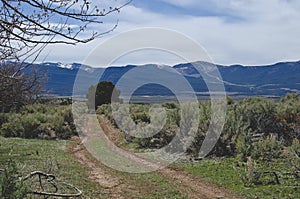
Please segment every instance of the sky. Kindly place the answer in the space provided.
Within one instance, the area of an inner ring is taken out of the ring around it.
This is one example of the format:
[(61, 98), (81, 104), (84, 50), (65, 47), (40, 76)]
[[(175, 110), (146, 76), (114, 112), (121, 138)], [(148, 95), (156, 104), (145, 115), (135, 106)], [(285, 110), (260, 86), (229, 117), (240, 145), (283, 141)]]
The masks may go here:
[[(195, 41), (204, 48), (208, 55), (214, 63), (226, 65), (236, 64), (251, 65), (261, 65), (270, 64), (282, 61), (300, 61), (300, 0), (133, 0), (133, 2), (122, 9), (120, 13), (108, 17), (104, 19), (104, 23), (100, 25), (93, 25), (89, 28), (99, 31), (104, 31), (114, 26), (118, 20), (118, 27), (112, 32), (87, 44), (79, 44), (75, 46), (61, 45), (56, 45), (48, 46), (41, 55), (39, 61), (43, 61), (69, 63), (77, 62), (82, 63), (95, 47), (121, 33), (139, 28), (154, 27), (164, 28), (176, 31), (187, 36)], [(119, 65), (157, 63), (173, 65), (182, 61), (182, 60), (164, 52), (144, 50), (123, 57), (114, 64)], [(121, 0), (120, 4), (127, 2)], [(107, 1), (115, 3), (117, 1)]]

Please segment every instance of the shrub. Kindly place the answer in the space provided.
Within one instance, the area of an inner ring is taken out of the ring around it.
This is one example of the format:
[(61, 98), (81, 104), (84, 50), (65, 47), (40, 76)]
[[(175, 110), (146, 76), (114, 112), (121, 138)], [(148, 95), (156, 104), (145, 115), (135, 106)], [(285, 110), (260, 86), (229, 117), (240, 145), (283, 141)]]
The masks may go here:
[[(280, 156), (283, 147), (287, 147), (299, 154), (300, 111), (300, 101), (298, 95), (291, 94), (284, 97), (278, 102), (263, 98), (248, 98), (238, 101), (234, 101), (228, 97), (228, 102), (226, 119), (223, 130), (217, 143), (209, 155), (214, 156), (240, 156), (244, 162), (250, 156), (255, 159), (269, 160)], [(191, 108), (193, 104), (185, 103), (181, 108), (178, 103), (170, 102), (161, 105), (165, 109), (167, 116), (166, 124), (162, 130), (156, 135), (149, 138), (141, 139), (137, 139), (124, 133), (124, 137), (127, 142), (133, 142), (142, 148), (157, 148), (171, 141), (181, 124), (183, 130), (180, 133), (185, 135), (195, 133), (194, 139), (187, 149), (187, 153), (194, 156), (198, 156), (203, 142), (207, 134), (207, 130), (211, 124), (211, 105), (209, 101), (199, 101), (199, 126), (195, 128), (190, 128), (195, 122), (195, 108)], [(161, 120), (159, 116), (155, 116), (156, 120), (149, 116), (150, 104), (130, 104), (130, 118), (137, 124), (143, 126), (137, 131), (143, 131), (143, 127), (157, 120)], [(116, 105), (118, 113), (122, 113), (117, 118), (129, 131), (135, 123), (129, 121), (130, 119), (125, 111), (125, 108), (121, 105)], [(111, 106), (106, 104), (98, 107), (97, 114), (103, 114), (110, 120), (112, 124), (115, 124)], [(214, 125), (218, 126), (218, 121), (214, 121)]]
[(181, 118), (180, 114), (180, 110), (176, 108), (177, 109), (168, 109), (167, 112), (167, 119), (166, 123), (172, 125), (180, 126), (180, 122)]
[(299, 139), (294, 139), (291, 146), (291, 149), (295, 155), (299, 158), (300, 156), (300, 143)]
[(110, 104), (104, 104), (100, 106), (99, 105), (96, 111), (96, 114), (103, 115), (113, 124), (115, 124), (114, 119), (112, 113), (112, 108)]
[(0, 134), (5, 137), (13, 137), (32, 138), (55, 139), (53, 138), (67, 139), (74, 135), (77, 135), (76, 128), (74, 124), (71, 110), (71, 106), (49, 106), (38, 104), (34, 105), (30, 105), (26, 106), (21, 109), (20, 113), (8, 113), (8, 118), (5, 123), (3, 123), (0, 129)]
[(237, 103), (237, 107), (235, 109), (235, 114), (236, 114), (243, 118), (241, 119), (245, 122), (249, 123), (249, 128), (251, 128), (253, 132), (258, 133), (263, 133), (267, 135), (271, 133), (276, 133), (278, 129), (275, 120), (276, 122), (276, 106), (275, 102), (272, 101), (267, 99), (261, 98), (247, 98)]
[(270, 135), (265, 139), (254, 143), (253, 145), (253, 149), (251, 153), (251, 157), (255, 159), (272, 160), (272, 159), (280, 157), (282, 150), (282, 146), (281, 142), (277, 140), (276, 136), (272, 135)]
[(7, 166), (4, 170), (4, 171), (0, 176), (1, 194), (1, 198), (6, 199), (19, 199), (26, 198), (26, 197), (28, 190), (27, 186), (24, 185), (21, 177), (18, 172), (18, 169), (15, 162), (11, 160), (9, 160)]
[(279, 138), (283, 140), (286, 146), (290, 146), (292, 143), (294, 139), (299, 139), (300, 129), (300, 103), (299, 96), (296, 94), (287, 94), (285, 97), (281, 98), (280, 102), (278, 103), (277, 110), (276, 123), (278, 123), (278, 126), (280, 131)]
[(244, 184), (244, 186), (249, 187), (250, 187), (254, 185), (259, 184), (259, 176), (257, 172), (257, 165), (255, 161), (250, 156), (249, 158), (248, 156), (245, 170), (245, 174), (241, 175), (241, 178)]
[(167, 102), (163, 104), (162, 103), (162, 107), (164, 107), (168, 109), (178, 109), (179, 108), (179, 104), (174, 102)]
[(21, 115), (19, 114), (10, 114), (8, 117), (7, 121), (3, 124), (2, 125), (0, 131), (1, 135), (5, 137), (21, 137), (21, 133), (24, 132), (24, 128), (21, 122), (20, 121), (21, 119)]
[(134, 113), (130, 114), (131, 117), (136, 124), (139, 123), (143, 122), (144, 123), (150, 123), (150, 117), (148, 113), (144, 112), (136, 112), (138, 113)]
[(0, 113), (0, 126), (1, 128), (2, 124), (7, 122), (8, 118), (8, 114), (4, 113)]

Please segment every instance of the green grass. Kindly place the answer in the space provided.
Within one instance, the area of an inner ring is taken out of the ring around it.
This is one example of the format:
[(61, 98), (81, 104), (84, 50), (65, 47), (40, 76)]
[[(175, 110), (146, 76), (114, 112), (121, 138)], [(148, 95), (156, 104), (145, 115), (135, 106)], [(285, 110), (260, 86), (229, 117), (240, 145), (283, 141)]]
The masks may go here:
[[(68, 143), (65, 141), (55, 141), (37, 140), (33, 140), (14, 138), (7, 139), (5, 138), (0, 138), (0, 168), (4, 168), (8, 160), (11, 159), (17, 163), (20, 172), (22, 176), (25, 176), (31, 172), (38, 170), (46, 173), (55, 174), (57, 178), (57, 181), (69, 183), (74, 185), (83, 190), (85, 198), (97, 198), (102, 197), (103, 187), (88, 180), (87, 179), (87, 174), (86, 169), (78, 162), (66, 151)], [(67, 191), (72, 192), (72, 189)]]
[[(247, 198), (300, 198), (300, 184), (299, 179), (294, 178), (286, 179), (283, 178), (284, 176), (279, 175), (280, 184), (268, 184), (268, 182), (275, 178), (271, 176), (265, 176), (260, 179), (261, 184), (257, 184), (245, 185), (242, 179), (245, 177), (246, 172), (246, 164), (240, 162), (238, 158), (224, 158), (222, 159), (205, 159), (193, 164), (179, 164), (179, 166), (196, 176), (200, 176), (204, 180), (210, 182), (215, 183), (220, 186), (231, 190), (235, 193), (245, 196)], [(284, 159), (279, 159), (268, 162), (268, 165), (260, 163), (257, 164), (257, 171), (275, 171), (278, 173), (282, 173), (290, 171), (292, 169), (290, 164)]]
[[(111, 189), (104, 188), (98, 184), (88, 180), (88, 173), (89, 169), (84, 167), (78, 162), (74, 158), (67, 150), (69, 145), (74, 143), (70, 141), (31, 140), (27, 139), (11, 138), (4, 138), (0, 137), (0, 168), (5, 168), (6, 163), (10, 159), (14, 160), (17, 164), (20, 173), (24, 176), (33, 171), (37, 170), (48, 173), (55, 174), (57, 178), (57, 181), (69, 183), (75, 185), (83, 191), (83, 198), (111, 198)], [(178, 187), (156, 173), (134, 174), (119, 172), (106, 167), (103, 168), (113, 176), (115, 176), (121, 180), (121, 187), (123, 186), (124, 191), (120, 194), (126, 198), (187, 198), (178, 191)], [(64, 189), (62, 190), (71, 192), (71, 190)], [(29, 199), (32, 196), (28, 195)]]

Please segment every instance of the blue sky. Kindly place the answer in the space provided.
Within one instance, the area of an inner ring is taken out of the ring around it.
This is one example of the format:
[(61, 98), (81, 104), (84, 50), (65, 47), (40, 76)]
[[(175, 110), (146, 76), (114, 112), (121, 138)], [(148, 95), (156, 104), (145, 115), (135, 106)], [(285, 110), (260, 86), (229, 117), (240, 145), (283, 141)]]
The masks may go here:
[[(195, 40), (203, 47), (214, 62), (220, 64), (235, 64), (237, 63), (246, 65), (267, 64), (274, 63), (280, 61), (295, 61), (300, 59), (300, 1), (296, 0), (134, 0), (131, 4), (123, 8), (119, 14), (104, 19), (104, 25), (90, 27), (94, 30), (103, 31), (114, 25), (118, 19), (120, 24), (116, 30), (109, 34), (88, 44), (80, 44), (75, 46), (57, 45), (47, 47), (40, 58), (46, 61), (59, 61), (65, 63), (82, 62), (95, 47), (110, 38), (127, 31), (138, 28), (151, 27), (159, 27), (177, 31)], [(129, 56), (121, 60), (118, 64), (140, 64), (152, 62), (156, 63), (173, 64), (180, 61), (156, 52), (146, 53), (140, 52), (135, 55)]]

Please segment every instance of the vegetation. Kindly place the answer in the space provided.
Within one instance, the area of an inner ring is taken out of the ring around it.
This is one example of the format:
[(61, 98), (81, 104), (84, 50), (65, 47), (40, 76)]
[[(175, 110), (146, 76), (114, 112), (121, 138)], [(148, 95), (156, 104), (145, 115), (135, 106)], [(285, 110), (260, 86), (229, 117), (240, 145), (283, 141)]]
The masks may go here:
[[(225, 157), (231, 157), (240, 156), (245, 162), (249, 156), (255, 159), (270, 159), (280, 157), (284, 148), (290, 147), (294, 148), (299, 141), (300, 123), (300, 101), (297, 94), (289, 94), (277, 102), (262, 98), (247, 98), (243, 100), (235, 102), (231, 100), (227, 108), (226, 122), (222, 134), (210, 156)], [(167, 117), (166, 123), (159, 133), (149, 138), (138, 139), (125, 135), (124, 138), (128, 143), (135, 142), (141, 148), (160, 148), (170, 141), (178, 129), (180, 124), (181, 112), (179, 105), (172, 102), (161, 104), (165, 108)], [(196, 138), (190, 147), (187, 152), (196, 158), (199, 153), (200, 147), (204, 139), (210, 123), (211, 112), (210, 107), (210, 102), (206, 101), (200, 101), (199, 104), (200, 113), (199, 118), (199, 126), (197, 131)], [(147, 125), (155, 120), (153, 119), (161, 116), (157, 115), (154, 116), (149, 114), (150, 105), (130, 104), (130, 118), (137, 124)], [(115, 124), (110, 105), (103, 105), (98, 108), (97, 113), (105, 115), (110, 120), (112, 124)], [(117, 111), (122, 112), (122, 107)], [(191, 110), (190, 113), (186, 114), (193, 114)]]
[[(41, 191), (38, 178), (34, 178), (24, 181), (25, 176), (36, 170), (56, 175), (58, 183), (61, 182), (67, 182), (79, 187), (80, 189), (84, 190), (84, 196), (92, 198), (96, 196), (93, 194), (93, 190), (102, 190), (101, 186), (93, 183), (88, 180), (82, 180), (87, 178), (86, 169), (80, 165), (80, 163), (73, 159), (72, 155), (67, 152), (68, 143), (65, 141), (56, 141), (36, 140), (13, 138), (0, 138), (0, 168), (6, 169), (4, 173), (0, 173), (1, 180), (2, 194), (1, 198), (8, 198), (13, 194), (16, 196), (20, 193), (24, 194), (25, 192), (27, 197), (10, 197), (11, 198), (30, 198), (34, 195), (27, 195), (33, 191)], [(46, 179), (42, 178), (43, 187), (44, 191), (52, 192), (53, 188), (48, 184)], [(72, 193), (73, 191), (61, 184), (58, 188), (60, 193)], [(10, 189), (7, 193), (4, 191)], [(5, 173), (10, 175), (5, 176)], [(14, 193), (10, 191), (15, 190)]]
[[(260, 98), (248, 98), (238, 101), (228, 99), (228, 103), (226, 121), (220, 138), (207, 159), (175, 164), (196, 176), (201, 176), (206, 180), (211, 181), (230, 189), (249, 198), (299, 198), (300, 144), (300, 100), (297, 94), (289, 94), (276, 102), (268, 99)], [(32, 181), (23, 181), (20, 177), (38, 169), (47, 173), (54, 172), (62, 179), (79, 187), (90, 197), (110, 197), (104, 194), (95, 194), (95, 189), (102, 190), (99, 186), (89, 181), (85, 175), (84, 168), (77, 163), (66, 151), (66, 141), (29, 140), (0, 138), (0, 168), (5, 168), (0, 176), (1, 188), (1, 194), (7, 195), (8, 191), (19, 198), (28, 193), (28, 184)], [(18, 112), (0, 113), (0, 132), (2, 136), (11, 137), (54, 139), (67, 139), (76, 134), (76, 130), (72, 120), (71, 107), (67, 105), (56, 105), (36, 104), (22, 107)], [(174, 137), (180, 124), (186, 125), (181, 120), (181, 110), (179, 104), (172, 102), (161, 104), (165, 111), (166, 122), (156, 135), (145, 138), (137, 138), (122, 132), (123, 145), (140, 150), (155, 150), (168, 144)], [(181, 198), (186, 197), (179, 193), (176, 187), (162, 177), (155, 173), (139, 175), (131, 174), (124, 174), (116, 172), (115, 174), (124, 179), (130, 184), (135, 184), (147, 194), (142, 196), (157, 197), (165, 196)], [(134, 124), (139, 124), (137, 131), (141, 130), (146, 131), (152, 129), (150, 123), (158, 124), (164, 119), (162, 110), (154, 111), (149, 104), (130, 104), (130, 117)], [(193, 144), (188, 148), (187, 153), (193, 160), (197, 160), (200, 149), (210, 123), (211, 114), (210, 101), (200, 101), (198, 105), (200, 110), (199, 124)], [(97, 114), (103, 114), (117, 129), (117, 125), (112, 114), (112, 107), (108, 104), (102, 104), (97, 109)], [(139, 193), (127, 193), (126, 197), (141, 196)], [(128, 118), (123, 117), (121, 121), (125, 124), (130, 124)], [(159, 191), (160, 194), (147, 189), (148, 185)], [(118, 110), (120, 114), (124, 109), (119, 104)]]
[(0, 135), (7, 137), (35, 138), (44, 139), (67, 139), (75, 135), (77, 135), (76, 128), (73, 122), (72, 114), (70, 106), (58, 106), (42, 104), (26, 105), (18, 112), (4, 113), (0, 115)]
[[(175, 164), (178, 166), (186, 170), (190, 173), (196, 176), (200, 176), (202, 180), (218, 184), (218, 185), (234, 191), (234, 192), (243, 196), (246, 198), (300, 198), (299, 185), (300, 187), (299, 176), (294, 175), (296, 166), (300, 164), (300, 159), (288, 159), (284, 158), (274, 159), (267, 164), (264, 162), (248, 159), (247, 163), (241, 162), (239, 158), (215, 158), (213, 159), (204, 159), (195, 163)], [(273, 172), (277, 175), (279, 183), (276, 182), (276, 177)]]
[[(195, 175), (203, 176), (208, 180), (235, 191), (240, 194), (241, 193), (250, 198), (270, 198), (274, 197), (287, 198), (298, 198), (299, 196), (300, 146), (300, 100), (298, 94), (288, 94), (277, 102), (263, 98), (248, 98), (238, 101), (228, 100), (226, 120), (221, 136), (213, 149), (209, 155), (210, 159), (202, 160), (196, 163), (192, 163), (178, 164), (183, 168)], [(169, 143), (172, 139), (179, 127), (180, 121), (180, 108), (178, 104), (171, 102), (161, 105), (165, 108), (167, 117), (165, 126), (156, 135), (145, 138), (136, 138), (124, 133), (121, 134), (123, 138), (124, 145), (128, 147), (133, 147), (137, 150), (152, 150), (160, 148)], [(187, 151), (187, 155), (197, 159), (203, 141), (210, 123), (211, 111), (209, 101), (200, 101), (199, 104), (200, 111), (199, 124), (195, 139)], [(134, 104), (130, 104), (130, 118), (137, 124), (141, 124), (145, 126), (153, 122), (152, 115), (149, 114), (150, 105)], [(102, 105), (97, 109), (97, 113), (106, 116), (115, 127), (118, 128), (112, 115), (111, 109), (109, 105)], [(120, 107), (119, 111), (123, 111)]]
[(115, 85), (111, 82), (102, 81), (95, 85), (90, 86), (89, 90), (86, 97), (87, 97), (88, 101), (88, 106), (90, 110), (96, 110), (98, 106), (102, 105), (103, 104), (109, 104), (112, 102), (118, 102), (122, 101), (119, 99), (120, 92), (116, 87), (115, 89)]
[[(69, 187), (64, 186), (63, 182), (74, 185), (84, 192), (81, 198), (113, 198), (112, 190), (101, 185), (90, 180), (88, 175), (92, 172), (91, 169), (80, 164), (69, 152), (69, 147), (76, 144), (72, 141), (37, 140), (13, 138), (0, 138), (0, 168), (6, 168), (10, 179), (6, 180), (4, 173), (0, 173), (0, 187), (0, 192), (6, 195), (0, 195), (0, 198), (8, 198), (13, 192), (8, 193), (2, 188), (10, 187), (10, 190), (19, 190), (14, 192), (14, 196), (20, 196), (10, 198), (22, 198), (19, 194), (27, 193), (25, 198), (36, 198), (38, 197), (29, 193), (33, 191), (41, 191), (42, 189), (39, 185), (39, 179), (36, 177), (24, 181), (22, 186), (19, 177), (23, 177), (36, 170), (51, 174), (55, 174), (59, 193), (74, 193), (74, 190)], [(138, 174), (131, 174), (119, 172), (110, 169), (100, 164), (98, 166), (110, 175), (122, 179), (121, 185), (130, 185), (130, 191), (120, 192), (125, 198), (187, 198), (178, 191), (176, 186), (156, 173)], [(44, 191), (52, 192), (53, 188), (46, 179), (42, 178), (42, 182)]]
[(7, 164), (4, 170), (3, 169), (3, 174), (0, 176), (1, 194), (0, 193), (1, 198), (7, 199), (20, 198), (25, 198), (28, 192), (27, 187), (24, 185), (18, 170), (17, 167), (16, 162), (15, 162), (11, 159), (7, 161)]
[[(1, 106), (0, 112), (18, 111), (21, 107), (27, 104), (32, 104), (36, 102), (38, 98), (38, 96), (42, 91), (43, 84), (45, 79), (44, 73), (38, 72), (33, 68), (25, 74), (25, 73), (18, 72), (18, 68), (15, 64), (9, 63), (3, 64), (2, 65), (0, 61), (0, 108)], [(17, 71), (17, 75), (22, 75), (18, 78), (12, 78), (8, 76), (15, 74)]]

